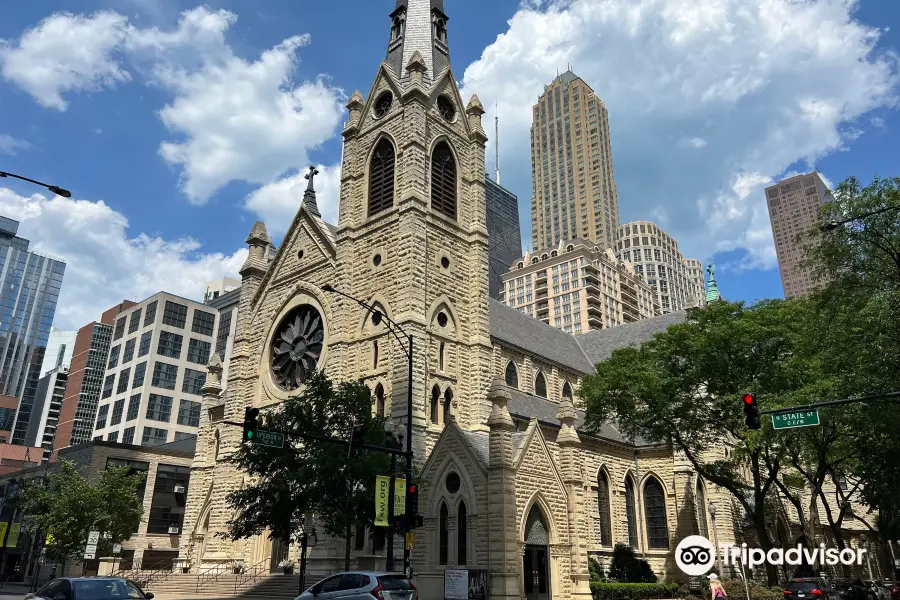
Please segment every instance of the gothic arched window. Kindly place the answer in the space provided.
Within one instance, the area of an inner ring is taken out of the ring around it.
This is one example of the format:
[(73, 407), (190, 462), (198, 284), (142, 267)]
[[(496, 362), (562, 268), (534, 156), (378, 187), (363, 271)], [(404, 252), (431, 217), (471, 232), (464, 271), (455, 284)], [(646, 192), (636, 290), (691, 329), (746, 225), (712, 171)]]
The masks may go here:
[(440, 342), (438, 351), (439, 355), (439, 371), (443, 372), (445, 369), (446, 347), (445, 342)]
[(535, 394), (540, 397), (547, 398), (547, 387), (546, 380), (542, 372), (539, 371), (535, 379)]
[(451, 218), (456, 218), (457, 204), (456, 198), (457, 194), (456, 163), (449, 146), (446, 142), (440, 142), (433, 151), (431, 162), (431, 204), (433, 209)]
[(704, 537), (708, 537), (708, 530), (706, 516), (707, 509), (706, 502), (705, 489), (702, 481), (698, 481), (697, 486), (695, 505), (698, 527), (698, 534)]
[(394, 194), (395, 152), (393, 145), (388, 139), (382, 138), (376, 147), (371, 159), (369, 181), (368, 211), (370, 216), (385, 211), (393, 206)]
[(443, 424), (449, 423), (451, 412), (453, 398), (453, 394), (452, 390), (448, 387), (445, 391), (444, 395), (443, 412)]
[(661, 484), (655, 477), (651, 477), (646, 483), (644, 491), (644, 510), (648, 544), (650, 549), (669, 549), (669, 543), (664, 492)]
[(373, 343), (373, 369), (377, 369), (379, 364), (379, 345), (376, 339)]
[(465, 502), (461, 501), (458, 508), (456, 525), (457, 529), (457, 565), (466, 565), (467, 557), (467, 514)]
[(375, 412), (377, 417), (381, 418), (385, 418), (385, 398), (384, 389), (381, 383), (376, 386), (374, 394)]
[(611, 546), (611, 526), (610, 507), (609, 484), (608, 478), (605, 472), (601, 470), (598, 475), (597, 482), (597, 492), (600, 532), (600, 540), (602, 546)]
[(510, 360), (507, 365), (505, 373), (505, 381), (508, 386), (518, 389), (518, 375), (516, 366), (514, 361)]
[(569, 383), (565, 382), (562, 389), (562, 394), (563, 398), (567, 398), (571, 400), (573, 398), (572, 389)]
[(431, 412), (431, 423), (435, 425), (439, 424), (439, 403), (440, 393), (439, 389), (436, 384), (432, 389), (430, 406)]
[(440, 506), (439, 519), (439, 565), (446, 565), (448, 561), (449, 531), (448, 530), (448, 510), (446, 505), (443, 501)]
[(635, 550), (639, 548), (636, 524), (635, 493), (635, 488), (633, 479), (630, 474), (626, 477), (625, 486), (626, 514), (629, 546)]

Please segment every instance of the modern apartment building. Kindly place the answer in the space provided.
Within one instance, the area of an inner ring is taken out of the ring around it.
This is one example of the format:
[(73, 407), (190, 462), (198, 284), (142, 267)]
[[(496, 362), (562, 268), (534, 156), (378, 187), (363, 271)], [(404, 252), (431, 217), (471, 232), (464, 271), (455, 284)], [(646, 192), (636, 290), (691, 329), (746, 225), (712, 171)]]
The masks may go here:
[(0, 395), (0, 444), (9, 444), (11, 437), (13, 425), (15, 421), (15, 417), (19, 404), (19, 400), (16, 396)]
[(569, 70), (557, 77), (544, 91), (534, 106), (531, 133), (533, 192), (531, 206), (532, 248), (553, 248), (563, 241), (579, 238), (592, 241), (601, 247), (614, 248), (619, 220), (617, 189), (614, 179), (608, 113), (604, 104), (584, 81)]
[(228, 375), (235, 331), (237, 322), (237, 314), (240, 298), (240, 289), (236, 288), (206, 303), (211, 308), (215, 308), (218, 314), (216, 325), (216, 335), (214, 352), (218, 353), (222, 363), (223, 370), (221, 376), (221, 381), (223, 389), (227, 386)]
[(503, 275), (518, 257), (522, 255), (522, 247), (517, 196), (485, 174), (485, 195), (488, 238), (489, 276), (489, 295), (493, 298), (499, 298), (503, 285)]
[(58, 449), (90, 441), (97, 410), (107, 358), (113, 333), (113, 326), (120, 312), (134, 306), (134, 302), (125, 299), (122, 303), (109, 309), (102, 314), (99, 322), (92, 322), (80, 328), (77, 334), (69, 370), (69, 374), (53, 448)]
[(6, 217), (0, 217), (0, 302), (0, 394), (18, 397), (20, 400), (13, 429), (11, 442), (18, 445), (24, 442), (42, 364), (65, 270), (65, 263), (29, 250), (30, 241), (17, 236), (19, 223)]
[(554, 249), (524, 255), (504, 276), (504, 291), (500, 301), (542, 321), (570, 333), (577, 334), (597, 329), (604, 329), (660, 315), (654, 290), (643, 281), (629, 262), (617, 259), (612, 250), (583, 240), (573, 240)]
[(42, 454), (42, 461), (49, 461), (54, 448), (55, 437), (58, 427), (61, 409), (65, 394), (69, 370), (67, 366), (59, 366), (42, 376), (38, 384), (36, 396), (26, 435), (26, 446), (39, 446), (43, 449)]
[[(697, 260), (684, 258), (678, 247), (677, 241), (655, 224), (648, 221), (635, 221), (619, 226), (615, 251), (616, 256), (620, 259), (630, 261), (635, 269), (654, 290), (657, 302), (663, 314), (690, 308), (705, 305), (705, 293), (702, 266)], [(693, 266), (689, 277), (688, 260)], [(700, 276), (699, 282), (696, 278), (698, 265)]]
[(200, 391), (205, 380), (206, 368), (216, 340), (216, 323), (217, 311), (204, 304), (164, 292), (160, 292), (120, 313), (116, 319), (93, 432), (93, 439), (147, 446), (153, 446), (184, 439), (196, 435), (200, 417), (201, 399)]
[(830, 199), (830, 192), (817, 172), (811, 172), (786, 179), (766, 189), (766, 197), (785, 298), (807, 296), (817, 285), (816, 277), (811, 270), (803, 266), (806, 254), (804, 244), (798, 236), (816, 225), (819, 219), (819, 211), (822, 205)]
[(70, 366), (78, 331), (67, 331), (51, 328), (47, 345), (40, 371), (41, 378), (52, 370), (62, 366)]

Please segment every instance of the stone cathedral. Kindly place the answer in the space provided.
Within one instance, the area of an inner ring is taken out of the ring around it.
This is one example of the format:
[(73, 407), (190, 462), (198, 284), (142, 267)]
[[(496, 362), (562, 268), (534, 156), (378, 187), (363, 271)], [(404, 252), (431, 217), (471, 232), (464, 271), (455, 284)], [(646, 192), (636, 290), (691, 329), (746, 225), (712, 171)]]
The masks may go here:
[[(226, 383), (216, 357), (209, 367), (179, 559), (196, 571), (241, 560), (248, 568), (297, 557), (298, 549), (261, 537), (233, 543), (217, 537), (231, 518), (224, 496), (243, 484), (244, 476), (225, 460), (240, 445), (241, 429), (221, 422), (242, 420), (245, 407), (273, 408), (299, 389), (311, 367), (322, 369), (334, 380), (361, 379), (372, 389), (373, 409), (400, 426), (406, 422), (407, 357), (389, 331), (358, 304), (322, 289), (324, 283), (375, 306), (413, 336), (413, 448), (424, 472), (419, 501), (425, 526), (417, 531), (412, 563), (421, 598), (441, 598), (445, 568), (488, 569), (491, 598), (589, 597), (589, 554), (607, 567), (614, 543), (627, 542), (649, 561), (660, 578), (676, 577), (673, 550), (679, 538), (714, 526), (702, 508), (711, 496), (719, 502), (719, 541), (733, 540), (732, 503), (696, 478), (688, 464), (666, 448), (624, 438), (612, 424), (593, 432), (583, 431), (577, 391), (582, 377), (617, 347), (638, 343), (685, 317), (680, 313), (574, 337), (493, 300), (488, 295), (488, 233), (486, 227), (484, 110), (477, 96), (462, 99), (451, 67), (444, 0), (398, 0), (384, 27), (391, 32), (388, 47), (367, 97), (355, 91), (347, 103), (338, 223), (325, 223), (316, 207), (313, 170), (301, 205), (273, 259), (266, 259), (271, 243), (263, 222), (255, 223), (247, 239), (250, 254), (244, 265), (234, 345)], [(352, 569), (384, 569), (384, 530), (359, 530), (352, 542)], [(309, 578), (343, 570), (345, 541), (318, 538), (309, 552)], [(401, 566), (403, 542), (398, 536), (393, 548)], [(591, 279), (593, 265), (571, 265)]]

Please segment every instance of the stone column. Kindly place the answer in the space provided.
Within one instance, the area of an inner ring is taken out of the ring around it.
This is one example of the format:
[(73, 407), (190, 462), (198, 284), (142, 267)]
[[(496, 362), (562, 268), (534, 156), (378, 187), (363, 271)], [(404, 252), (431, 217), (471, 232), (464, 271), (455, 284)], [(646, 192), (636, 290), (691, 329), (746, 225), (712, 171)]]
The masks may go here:
[(561, 423), (561, 428), (557, 437), (559, 448), (560, 471), (566, 488), (568, 511), (567, 529), (570, 554), (571, 598), (591, 599), (589, 580), (588, 558), (585, 543), (586, 536), (591, 534), (587, 525), (589, 521), (583, 510), (585, 504), (583, 479), (579, 454), (581, 444), (575, 425), (577, 415), (571, 399), (563, 398), (558, 407), (557, 418)]
[(489, 391), (488, 398), (492, 405), (492, 410), (487, 422), (489, 430), (488, 513), (489, 562), (491, 576), (490, 595), (493, 600), (520, 598), (519, 573), (521, 569), (521, 557), (518, 551), (515, 494), (515, 475), (513, 467), (513, 452), (512, 435), (516, 427), (507, 408), (510, 397), (509, 392), (503, 389), (500, 381), (496, 380)]

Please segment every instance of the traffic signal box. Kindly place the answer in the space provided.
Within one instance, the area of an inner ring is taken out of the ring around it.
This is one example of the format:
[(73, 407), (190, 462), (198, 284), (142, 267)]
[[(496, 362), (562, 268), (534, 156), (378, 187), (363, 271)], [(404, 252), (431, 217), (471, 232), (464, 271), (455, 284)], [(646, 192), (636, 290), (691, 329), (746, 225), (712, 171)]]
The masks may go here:
[(245, 408), (245, 415), (244, 419), (242, 441), (247, 442), (252, 441), (259, 426), (258, 418), (259, 418), (260, 409), (256, 408)]
[(350, 450), (351, 457), (359, 457), (362, 453), (363, 447), (364, 429), (360, 426), (354, 426), (351, 433)]
[(761, 427), (761, 421), (760, 414), (755, 395), (751, 394), (742, 394), (742, 400), (745, 417), (745, 423), (748, 429), (755, 430), (759, 430)]
[(410, 529), (415, 529), (423, 526), (424, 522), (423, 516), (418, 514), (418, 486), (415, 484), (409, 484), (407, 487), (406, 505), (410, 515), (412, 515), (413, 521), (410, 525)]

